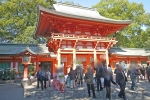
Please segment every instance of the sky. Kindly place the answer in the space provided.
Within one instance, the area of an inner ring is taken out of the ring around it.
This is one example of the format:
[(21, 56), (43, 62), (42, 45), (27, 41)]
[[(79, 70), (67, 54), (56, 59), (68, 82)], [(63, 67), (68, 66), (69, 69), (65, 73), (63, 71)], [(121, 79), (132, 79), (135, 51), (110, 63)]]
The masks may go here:
[[(85, 7), (93, 7), (91, 6), (96, 4), (101, 0), (56, 0), (58, 1), (62, 1), (63, 2), (68, 1), (72, 1), (76, 4), (79, 4)], [(130, 2), (143, 3), (145, 11), (148, 12), (150, 12), (150, 0), (129, 0)]]

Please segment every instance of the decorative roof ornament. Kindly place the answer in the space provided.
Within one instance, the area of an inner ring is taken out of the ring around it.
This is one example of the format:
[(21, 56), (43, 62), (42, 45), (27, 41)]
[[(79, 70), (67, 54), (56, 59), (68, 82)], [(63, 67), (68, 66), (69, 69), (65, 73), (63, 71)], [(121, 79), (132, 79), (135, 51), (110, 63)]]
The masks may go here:
[(27, 52), (30, 52), (28, 53), (35, 55), (33, 54), (37, 54), (31, 50), (28, 45), (27, 45), (23, 51), (21, 52), (19, 52), (19, 54), (23, 54)]

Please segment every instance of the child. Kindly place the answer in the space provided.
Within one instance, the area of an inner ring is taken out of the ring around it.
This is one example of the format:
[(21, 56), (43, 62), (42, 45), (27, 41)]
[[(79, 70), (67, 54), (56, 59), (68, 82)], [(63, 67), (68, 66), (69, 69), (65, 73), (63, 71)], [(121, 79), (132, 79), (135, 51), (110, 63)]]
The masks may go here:
[(57, 74), (54, 74), (53, 77), (53, 89), (55, 90), (59, 90), (58, 87), (58, 83), (59, 83), (57, 79)]
[(70, 76), (68, 74), (66, 81), (67, 87), (70, 87)]
[(64, 93), (64, 89), (65, 81), (65, 76), (63, 72), (64, 71), (60, 71), (58, 74), (58, 77), (60, 89), (61, 92)]
[(113, 80), (113, 76), (112, 78), (110, 71), (109, 73), (107, 70), (106, 75), (104, 78), (104, 87), (106, 87), (106, 96), (107, 100), (110, 100), (111, 96), (110, 97), (111, 91), (111, 82), (116, 85), (116, 84)]

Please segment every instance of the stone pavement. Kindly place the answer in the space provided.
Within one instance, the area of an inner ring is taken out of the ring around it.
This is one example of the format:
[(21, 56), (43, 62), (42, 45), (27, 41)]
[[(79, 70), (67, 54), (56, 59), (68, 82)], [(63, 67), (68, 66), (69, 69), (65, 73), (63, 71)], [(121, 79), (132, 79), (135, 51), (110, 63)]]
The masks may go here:
[[(86, 86), (85, 84), (83, 88), (69, 89), (71, 88), (65, 88), (65, 93), (61, 93), (58, 91), (56, 91), (51, 88), (49, 88), (43, 91), (40, 90), (42, 89), (36, 89), (36, 83), (34, 83), (30, 86), (29, 86), (24, 89), (21, 87), (20, 83), (12, 83), (10, 84), (0, 84), (0, 100), (106, 100), (105, 95), (105, 88), (103, 91), (97, 92), (96, 90), (96, 94), (97, 98), (96, 99), (90, 98), (88, 98), (88, 95)], [(150, 83), (149, 83), (145, 81), (140, 81), (140, 83), (138, 83), (139, 91), (135, 92), (130, 90), (131, 83), (130, 80), (127, 84), (126, 93), (128, 100), (150, 100)], [(112, 98), (111, 100), (123, 100), (117, 97), (117, 96), (119, 89), (120, 88), (112, 84), (111, 94)]]
[(24, 97), (24, 91), (23, 87), (21, 87), (20, 83), (10, 83), (8, 84), (0, 84), (0, 100), (25, 100)]
[[(36, 83), (32, 84), (34, 85), (28, 87), (24, 89), (24, 96), (26, 100), (106, 100), (105, 95), (106, 92), (105, 89), (102, 91), (97, 92), (96, 90), (96, 97), (97, 97), (96, 99), (90, 98), (89, 99), (86, 86), (84, 83), (84, 87), (80, 88), (71, 89), (66, 87), (65, 89), (65, 93), (61, 93), (58, 91), (54, 90), (51, 88), (49, 88), (43, 91), (40, 90), (42, 89), (36, 89)], [(150, 100), (150, 83), (149, 83), (145, 81), (140, 81), (140, 83), (138, 83), (139, 90), (135, 92), (136, 91), (132, 91), (130, 90), (131, 82), (130, 80), (127, 84), (126, 93), (127, 99), (130, 100)], [(112, 99), (110, 100), (123, 100), (119, 98), (118, 99), (117, 95), (119, 91), (119, 87), (116, 86), (112, 84), (111, 93), (111, 95)]]

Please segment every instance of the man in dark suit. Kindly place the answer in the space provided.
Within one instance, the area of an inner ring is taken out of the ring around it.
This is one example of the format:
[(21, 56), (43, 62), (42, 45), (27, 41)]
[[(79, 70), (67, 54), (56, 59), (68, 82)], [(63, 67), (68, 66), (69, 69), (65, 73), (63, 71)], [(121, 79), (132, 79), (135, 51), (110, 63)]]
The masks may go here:
[[(97, 91), (103, 90), (101, 82), (101, 79), (100, 79), (102, 76), (102, 64), (98, 63), (96, 66), (96, 68), (93, 68), (96, 70), (96, 74), (97, 86)], [(99, 90), (99, 88), (100, 88), (100, 89)]]
[(125, 100), (126, 100), (125, 92), (125, 88), (127, 80), (127, 77), (126, 77), (122, 66), (120, 64), (118, 70), (116, 73), (116, 85), (117, 83), (120, 87), (120, 91), (118, 95), (119, 97), (124, 99)]

